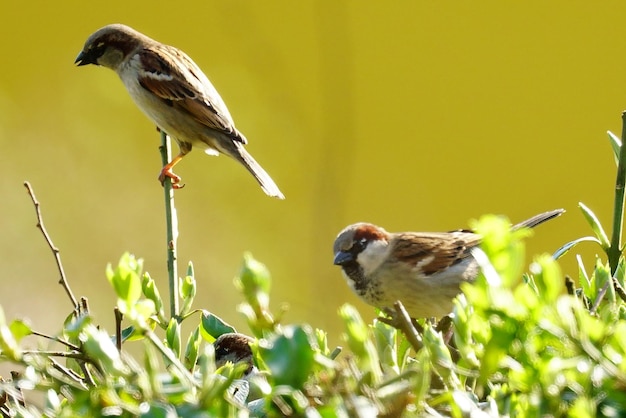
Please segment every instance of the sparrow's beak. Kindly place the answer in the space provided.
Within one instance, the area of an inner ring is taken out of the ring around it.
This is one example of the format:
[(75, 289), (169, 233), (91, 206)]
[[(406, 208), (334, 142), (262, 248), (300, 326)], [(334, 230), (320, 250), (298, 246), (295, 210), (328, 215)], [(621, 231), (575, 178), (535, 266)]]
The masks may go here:
[(335, 254), (334, 261), (334, 265), (343, 265), (350, 262), (354, 261), (354, 257), (352, 253), (348, 252), (340, 251)]
[(81, 51), (77, 57), (74, 63), (78, 66), (82, 66), (95, 63), (91, 58), (88, 53), (84, 52), (86, 51)]

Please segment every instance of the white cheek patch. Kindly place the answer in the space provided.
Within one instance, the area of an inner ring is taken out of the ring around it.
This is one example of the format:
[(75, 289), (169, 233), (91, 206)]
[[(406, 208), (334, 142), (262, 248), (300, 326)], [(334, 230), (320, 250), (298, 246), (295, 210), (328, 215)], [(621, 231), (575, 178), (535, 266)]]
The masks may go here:
[(389, 244), (385, 241), (371, 241), (366, 247), (357, 257), (357, 261), (363, 270), (364, 275), (367, 276), (373, 272), (384, 262), (388, 255), (389, 249)]

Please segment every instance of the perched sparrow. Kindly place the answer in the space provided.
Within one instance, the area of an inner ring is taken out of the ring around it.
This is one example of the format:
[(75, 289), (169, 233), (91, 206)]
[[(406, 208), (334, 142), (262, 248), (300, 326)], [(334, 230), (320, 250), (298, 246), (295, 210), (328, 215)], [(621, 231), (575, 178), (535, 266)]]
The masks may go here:
[(215, 352), (216, 367), (218, 368), (229, 362), (236, 364), (242, 362), (248, 364), (248, 368), (244, 373), (244, 379), (248, 377), (251, 373), (254, 373), (256, 369), (253, 363), (253, 358), (252, 351), (249, 344), (254, 341), (252, 338), (246, 335), (238, 333), (225, 333), (218, 337), (213, 344)]
[[(392, 308), (396, 301), (401, 301), (411, 317), (418, 318), (444, 316), (451, 312), (453, 305), (452, 300), (460, 291), (460, 282), (475, 280), (479, 272), (479, 268), (471, 253), (472, 248), (480, 244), (481, 237), (473, 232), (464, 230), (440, 233), (422, 233), (418, 232), (390, 233), (379, 227), (366, 223), (358, 223), (349, 226), (340, 232), (334, 243), (334, 264), (342, 267), (343, 273), (353, 291), (367, 303), (378, 308)], [(532, 227), (563, 214), (564, 210), (558, 209), (537, 215), (512, 227), (516, 229), (523, 227)]]
[[(213, 344), (215, 352), (215, 362), (217, 368), (221, 367), (228, 362), (235, 364), (244, 363), (249, 367), (244, 372), (241, 381), (235, 381), (231, 388), (231, 396), (236, 397), (246, 395), (243, 400), (248, 402), (253, 401), (262, 397), (262, 391), (258, 384), (268, 384), (264, 376), (257, 368), (254, 364), (252, 351), (250, 345), (254, 340), (250, 337), (246, 335), (238, 333), (225, 333), (218, 337)], [(243, 381), (247, 384), (242, 385)]]
[(75, 62), (79, 66), (94, 64), (110, 68), (118, 74), (136, 104), (158, 127), (176, 140), (180, 148), (180, 153), (162, 168), (159, 178), (162, 183), (166, 177), (170, 177), (175, 188), (180, 188), (180, 177), (173, 173), (172, 169), (193, 147), (201, 149), (210, 155), (226, 154), (243, 164), (257, 180), (267, 195), (283, 199), (284, 197), (272, 179), (244, 148), (248, 141), (235, 127), (229, 111), (214, 87), (197, 65), (183, 52), (176, 48), (162, 44), (124, 25), (114, 24), (101, 28), (89, 37)]

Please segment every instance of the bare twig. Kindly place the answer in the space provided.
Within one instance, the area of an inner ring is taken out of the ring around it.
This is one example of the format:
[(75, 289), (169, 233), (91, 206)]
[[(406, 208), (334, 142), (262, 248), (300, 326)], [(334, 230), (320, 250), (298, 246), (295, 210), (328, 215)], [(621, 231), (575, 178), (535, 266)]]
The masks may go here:
[(574, 281), (570, 276), (566, 275), (565, 278), (565, 282), (566, 288), (568, 295), (575, 296), (576, 294), (575, 282)]
[(49, 358), (53, 368), (59, 372), (65, 377), (76, 384), (76, 385), (82, 389), (88, 389), (88, 385), (85, 382), (83, 377), (79, 375), (73, 370), (62, 365), (53, 358)]
[(25, 403), (23, 394), (21, 389), (17, 383), (21, 377), (20, 373), (16, 371), (11, 371), (12, 380), (14, 384), (14, 386), (17, 391), (14, 401), (21, 406), (25, 406)]
[(82, 361), (90, 362), (94, 363), (94, 361), (85, 354), (81, 352), (67, 351), (41, 350), (23, 350), (21, 354), (28, 355), (32, 355), (48, 357), (55, 357), (70, 358)]
[(144, 334), (157, 350), (161, 352), (161, 353), (170, 364), (178, 369), (182, 376), (185, 377), (190, 384), (195, 387), (199, 387), (199, 384), (193, 376), (181, 362), (173, 353), (172, 350), (165, 346), (161, 341), (151, 329), (148, 328), (143, 330)]
[(596, 300), (594, 302), (590, 311), (591, 314), (595, 314), (600, 304), (604, 297), (607, 292), (608, 288), (611, 284), (611, 281), (607, 281), (605, 285), (602, 287), (598, 293)]
[(87, 298), (83, 296), (80, 300), (80, 306), (78, 310), (78, 314), (81, 316), (88, 315), (90, 311), (89, 309), (88, 300)]
[(416, 328), (413, 326), (411, 318), (403, 305), (399, 300), (394, 303), (394, 308), (397, 314), (399, 322), (400, 328), (404, 333), (407, 339), (417, 353), (423, 346), (421, 338), (417, 332)]
[(121, 325), (123, 317), (123, 315), (117, 306), (114, 308), (115, 324), (116, 346), (119, 352), (122, 348), (122, 336)]
[[(79, 363), (79, 364), (82, 371), (83, 371), (84, 379), (91, 387), (95, 386), (95, 381), (92, 375), (92, 373), (90, 369), (87, 364), (88, 363), (82, 362)], [(99, 365), (95, 365), (96, 369), (100, 371), (101, 373), (101, 371), (98, 366)]]
[(40, 205), (29, 182), (27, 180), (24, 184), (33, 202), (35, 208), (37, 219), (37, 226), (41, 231), (55, 258), (58, 269), (60, 274), (60, 278), (59, 282), (64, 288), (74, 307), (75, 308), (79, 305), (71, 290), (68, 283), (61, 260), (59, 249), (54, 245), (44, 225), (40, 209)]
[(79, 347), (67, 341), (60, 339), (59, 337), (51, 336), (50, 336), (36, 331), (32, 331), (32, 334), (49, 340), (57, 342), (69, 348), (69, 349), (78, 351)]
[(622, 300), (622, 301), (626, 302), (626, 293), (625, 289), (621, 286), (615, 277), (613, 277), (613, 283), (615, 290), (618, 295)]
[(414, 349), (415, 351), (419, 351), (423, 346), (421, 339), (416, 329), (413, 325), (412, 321), (408, 313), (400, 301), (396, 301), (394, 304), (394, 311), (390, 311), (391, 319), (382, 317), (377, 318), (377, 320), (392, 326), (402, 331), (405, 335), (408, 341)]

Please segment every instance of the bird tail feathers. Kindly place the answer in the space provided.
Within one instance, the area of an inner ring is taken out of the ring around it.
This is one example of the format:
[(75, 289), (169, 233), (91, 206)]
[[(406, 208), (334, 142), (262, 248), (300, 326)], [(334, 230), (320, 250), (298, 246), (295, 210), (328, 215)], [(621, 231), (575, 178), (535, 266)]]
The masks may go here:
[(239, 144), (235, 144), (237, 150), (233, 156), (242, 163), (255, 178), (258, 182), (263, 190), (268, 196), (275, 197), (279, 199), (284, 199), (284, 196), (270, 176), (251, 155), (247, 152), (243, 146)]

